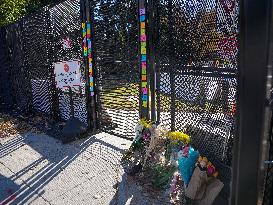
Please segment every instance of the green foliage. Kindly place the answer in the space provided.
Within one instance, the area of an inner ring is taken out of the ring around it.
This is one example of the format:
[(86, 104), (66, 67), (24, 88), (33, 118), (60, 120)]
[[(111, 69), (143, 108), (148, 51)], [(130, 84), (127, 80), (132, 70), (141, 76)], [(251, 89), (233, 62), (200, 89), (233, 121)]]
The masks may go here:
[(0, 26), (3, 26), (11, 23), (17, 20), (24, 15), (28, 13), (33, 12), (37, 10), (42, 7), (54, 2), (56, 2), (56, 0), (0, 0)]
[(138, 140), (133, 142), (131, 146), (133, 152), (134, 151), (139, 150), (143, 148), (144, 147), (143, 140), (144, 139), (140, 139)]
[(20, 17), (24, 14), (26, 13), (25, 6), (29, 3), (28, 1), (30, 0), (0, 0), (0, 26), (2, 26), (17, 20)]
[(156, 165), (156, 166), (152, 168), (154, 176), (152, 178), (152, 183), (154, 187), (161, 189), (166, 189), (169, 184), (170, 181), (176, 169), (174, 166), (166, 166), (168, 167), (161, 165)]

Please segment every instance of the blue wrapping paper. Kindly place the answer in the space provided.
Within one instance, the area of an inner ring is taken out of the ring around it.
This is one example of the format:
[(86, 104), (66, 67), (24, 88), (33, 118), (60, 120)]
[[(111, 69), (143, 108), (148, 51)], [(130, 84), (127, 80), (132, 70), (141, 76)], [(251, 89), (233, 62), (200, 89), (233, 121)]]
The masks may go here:
[(183, 157), (178, 160), (179, 167), (179, 171), (180, 171), (182, 177), (185, 184), (188, 185), (190, 181), (192, 175), (195, 167), (195, 163), (196, 163), (199, 156), (199, 152), (194, 150), (191, 146), (189, 150), (189, 155), (187, 159), (187, 157)]

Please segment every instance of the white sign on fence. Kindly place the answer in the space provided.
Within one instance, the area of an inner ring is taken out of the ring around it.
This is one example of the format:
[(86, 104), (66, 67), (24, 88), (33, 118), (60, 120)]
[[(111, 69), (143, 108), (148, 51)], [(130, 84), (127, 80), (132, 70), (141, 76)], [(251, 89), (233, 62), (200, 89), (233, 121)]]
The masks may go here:
[[(67, 61), (59, 62), (54, 64), (54, 70), (56, 86), (63, 91), (67, 91), (69, 87), (71, 87), (73, 91), (79, 91), (79, 87), (82, 86), (83, 88), (84, 84), (82, 81), (80, 70), (80, 61), (78, 60), (70, 60), (72, 61)], [(82, 89), (82, 92), (84, 92), (84, 89)]]

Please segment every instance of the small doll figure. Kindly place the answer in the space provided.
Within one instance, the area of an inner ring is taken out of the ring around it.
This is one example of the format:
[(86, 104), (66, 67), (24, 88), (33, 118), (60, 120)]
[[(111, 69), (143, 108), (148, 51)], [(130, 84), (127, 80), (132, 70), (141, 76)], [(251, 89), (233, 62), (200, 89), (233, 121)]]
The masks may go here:
[(203, 171), (207, 171), (207, 169), (208, 159), (205, 157), (203, 157), (199, 156), (198, 161), (196, 164), (197, 168), (198, 166), (200, 170)]

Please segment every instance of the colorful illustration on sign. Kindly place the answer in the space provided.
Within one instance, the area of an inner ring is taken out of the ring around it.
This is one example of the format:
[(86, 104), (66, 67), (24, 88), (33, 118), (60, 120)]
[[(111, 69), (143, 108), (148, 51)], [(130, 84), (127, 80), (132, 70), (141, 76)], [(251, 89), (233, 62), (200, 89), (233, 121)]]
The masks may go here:
[(147, 108), (148, 99), (148, 95), (147, 76), (147, 61), (146, 42), (147, 38), (146, 33), (146, 21), (145, 8), (140, 8), (139, 12), (140, 24), (140, 50), (141, 58), (140, 56), (141, 70), (141, 80), (142, 106), (143, 107)]
[[(83, 85), (83, 84), (81, 81), (80, 65), (80, 61), (78, 60), (71, 60), (73, 61), (69, 61), (59, 62), (54, 64), (54, 71), (55, 77), (56, 87), (62, 90), (63, 91), (67, 91), (68, 88), (71, 87), (73, 91), (77, 92), (79, 91), (79, 87)], [(82, 92), (84, 92), (84, 89), (82, 89)]]

